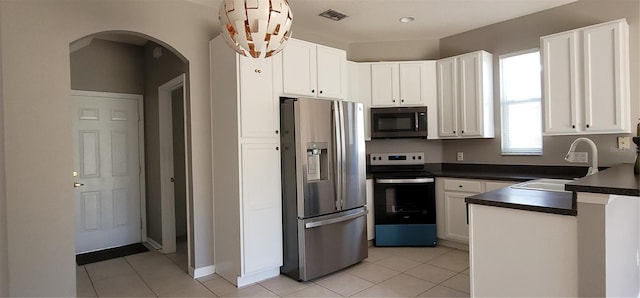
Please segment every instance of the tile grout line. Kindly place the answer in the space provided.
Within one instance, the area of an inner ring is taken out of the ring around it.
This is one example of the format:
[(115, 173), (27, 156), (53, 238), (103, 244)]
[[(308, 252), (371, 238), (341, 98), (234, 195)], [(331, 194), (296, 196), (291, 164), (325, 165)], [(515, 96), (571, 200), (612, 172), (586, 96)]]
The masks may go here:
[[(82, 268), (83, 270), (86, 274), (88, 278), (94, 293), (95, 293), (96, 297), (99, 297), (97, 291), (97, 289), (95, 287), (94, 282), (92, 278), (89, 274), (86, 268), (86, 266), (82, 265)], [(77, 284), (76, 286), (76, 293), (77, 291)], [(76, 294), (77, 296), (77, 293)]]
[(147, 287), (156, 297), (159, 297), (159, 294), (154, 291), (147, 282), (140, 274), (131, 264), (126, 258), (127, 257), (122, 257), (124, 260), (131, 268)]

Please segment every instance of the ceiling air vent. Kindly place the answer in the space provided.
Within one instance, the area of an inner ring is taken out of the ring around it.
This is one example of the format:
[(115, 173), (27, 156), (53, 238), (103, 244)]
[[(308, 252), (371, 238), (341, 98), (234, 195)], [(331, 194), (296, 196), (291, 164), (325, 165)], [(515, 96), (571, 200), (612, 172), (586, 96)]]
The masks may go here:
[(343, 19), (344, 18), (348, 17), (348, 16), (344, 14), (331, 9), (325, 11), (318, 15), (335, 21), (339, 21)]

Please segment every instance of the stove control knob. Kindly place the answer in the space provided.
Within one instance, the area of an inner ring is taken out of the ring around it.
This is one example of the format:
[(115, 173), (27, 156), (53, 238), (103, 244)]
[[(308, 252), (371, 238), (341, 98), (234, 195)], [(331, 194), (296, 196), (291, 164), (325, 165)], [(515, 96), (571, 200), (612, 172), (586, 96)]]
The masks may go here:
[(418, 156), (418, 159), (421, 160), (422, 158), (422, 156)]

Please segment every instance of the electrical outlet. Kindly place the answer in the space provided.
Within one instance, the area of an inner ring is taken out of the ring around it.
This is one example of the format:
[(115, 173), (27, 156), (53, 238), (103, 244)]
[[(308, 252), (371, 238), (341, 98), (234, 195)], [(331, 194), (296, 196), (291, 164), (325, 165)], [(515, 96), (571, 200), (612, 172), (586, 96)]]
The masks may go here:
[(573, 152), (569, 154), (568, 160), (569, 162), (580, 163), (588, 163), (588, 152)]
[(464, 157), (463, 152), (457, 152), (457, 161), (463, 161), (464, 159)]
[(630, 149), (630, 137), (626, 136), (620, 136), (622, 137), (617, 137), (617, 141), (618, 149)]

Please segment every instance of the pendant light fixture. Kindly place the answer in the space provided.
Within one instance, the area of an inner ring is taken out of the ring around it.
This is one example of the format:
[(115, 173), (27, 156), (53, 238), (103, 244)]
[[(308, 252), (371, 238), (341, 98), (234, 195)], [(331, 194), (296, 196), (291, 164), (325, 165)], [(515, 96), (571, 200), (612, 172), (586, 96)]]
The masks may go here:
[(259, 58), (265, 58), (270, 57), (280, 52), (291, 35), (292, 13), (289, 4), (287, 0), (223, 0), (219, 9), (219, 18), (223, 37), (227, 44), (233, 49), (240, 54), (248, 57)]

